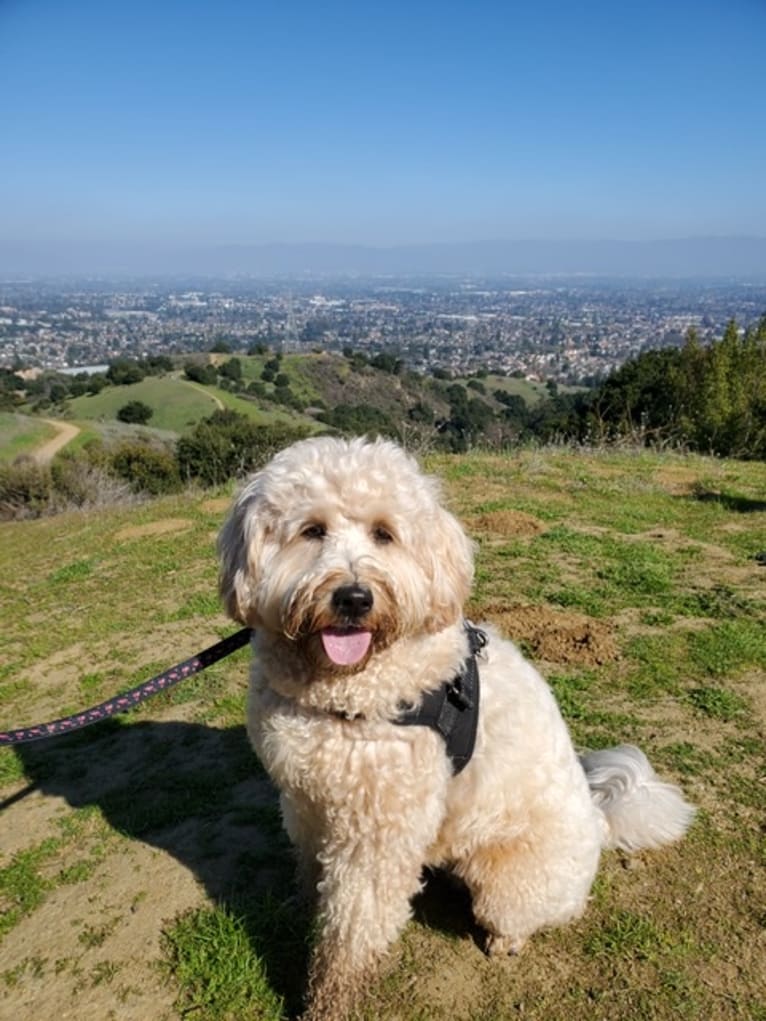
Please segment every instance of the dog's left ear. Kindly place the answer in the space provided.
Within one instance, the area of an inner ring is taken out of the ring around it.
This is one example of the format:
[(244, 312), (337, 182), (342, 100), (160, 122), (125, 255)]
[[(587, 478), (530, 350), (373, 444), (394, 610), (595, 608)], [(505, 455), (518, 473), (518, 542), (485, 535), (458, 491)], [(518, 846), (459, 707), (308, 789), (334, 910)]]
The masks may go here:
[(258, 479), (257, 475), (243, 490), (235, 502), (220, 532), (217, 544), (220, 561), (219, 592), (226, 611), (232, 619), (255, 627), (253, 600), (258, 566), (267, 531), (265, 508), (260, 508)]
[(423, 547), (424, 555), (429, 558), (428, 572), (432, 579), (431, 592), (431, 618), (429, 629), (435, 632), (457, 622), (462, 618), (464, 605), (470, 593), (473, 580), (473, 544), (453, 515), (439, 506), (435, 517), (428, 522), (428, 535)]

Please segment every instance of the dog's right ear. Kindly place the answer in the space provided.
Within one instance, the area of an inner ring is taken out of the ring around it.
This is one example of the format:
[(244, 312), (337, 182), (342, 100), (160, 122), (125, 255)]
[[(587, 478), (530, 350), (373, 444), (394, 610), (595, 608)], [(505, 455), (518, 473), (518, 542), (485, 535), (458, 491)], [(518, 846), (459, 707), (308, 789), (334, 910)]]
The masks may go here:
[(252, 626), (256, 625), (254, 599), (261, 554), (267, 533), (265, 508), (259, 508), (260, 502), (257, 476), (239, 494), (219, 534), (217, 545), (220, 561), (219, 592), (226, 611), (234, 620)]

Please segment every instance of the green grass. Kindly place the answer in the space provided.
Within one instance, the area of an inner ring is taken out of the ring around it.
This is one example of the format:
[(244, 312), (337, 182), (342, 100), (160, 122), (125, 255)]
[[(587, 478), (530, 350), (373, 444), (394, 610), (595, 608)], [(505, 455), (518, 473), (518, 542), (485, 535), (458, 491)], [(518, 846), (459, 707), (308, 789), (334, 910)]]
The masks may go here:
[(106, 387), (98, 394), (79, 397), (68, 402), (71, 416), (77, 420), (88, 421), (115, 420), (120, 408), (130, 401), (141, 401), (153, 409), (153, 415), (149, 422), (150, 427), (177, 433), (188, 431), (197, 422), (213, 413), (217, 406), (213, 393), (207, 393), (204, 388), (198, 388), (181, 379), (166, 377), (148, 377), (139, 382), (128, 386)]
[(282, 1017), (282, 1000), (270, 989), (261, 959), (253, 953), (244, 923), (227, 912), (219, 909), (197, 911), (180, 919), (165, 932), (165, 943), (176, 980), (183, 988), (182, 1011), (205, 1021), (232, 1021), (251, 1011), (253, 1003), (258, 1003), (258, 1017), (275, 1021)]
[[(399, 943), (390, 974), (371, 990), (363, 1017), (471, 1021), (512, 1017), (673, 1021), (680, 1018), (758, 1019), (764, 981), (759, 951), (764, 921), (759, 891), (766, 754), (761, 708), (766, 674), (766, 572), (752, 557), (766, 546), (766, 466), (642, 452), (532, 449), (502, 454), (433, 455), (426, 466), (443, 479), (450, 505), (468, 523), (478, 544), (477, 579), (470, 609), (511, 633), (520, 607), (556, 636), (576, 621), (611, 639), (607, 656), (595, 657), (586, 643), (558, 660), (554, 643), (544, 668), (578, 746), (594, 748), (629, 740), (644, 748), (660, 774), (680, 784), (701, 810), (692, 832), (680, 846), (630, 861), (618, 853), (606, 854), (584, 919), (531, 940), (520, 961), (506, 967), (482, 958), (467, 901), (446, 885), (416, 916)], [(243, 650), (124, 717), (67, 738), (0, 753), (4, 824), (15, 849), (0, 859), (4, 994), (31, 1003), (40, 982), (54, 990), (62, 1011), (75, 1009), (84, 988), (100, 1016), (118, 1018), (125, 1001), (163, 976), (165, 1013), (217, 1021), (233, 1017), (294, 1018), (299, 1010), (311, 929), (306, 911), (294, 905), (291, 855), (282, 830), (276, 796), (248, 745), (245, 727), (248, 650)], [(184, 493), (142, 505), (4, 525), (0, 532), (0, 725), (19, 725), (60, 715), (125, 690), (233, 630), (217, 604), (214, 542), (230, 489), (212, 493)], [(539, 532), (513, 532), (515, 511), (537, 519)], [(130, 943), (131, 924), (141, 919), (141, 946)], [(153, 1010), (131, 1001), (134, 1016), (151, 1016)], [(534, 635), (525, 631), (518, 639), (534, 652)], [(498, 512), (495, 523), (490, 530), (481, 516)]]
[(10, 462), (22, 455), (29, 455), (37, 448), (55, 435), (55, 429), (41, 419), (26, 415), (8, 412), (0, 412), (0, 462)]

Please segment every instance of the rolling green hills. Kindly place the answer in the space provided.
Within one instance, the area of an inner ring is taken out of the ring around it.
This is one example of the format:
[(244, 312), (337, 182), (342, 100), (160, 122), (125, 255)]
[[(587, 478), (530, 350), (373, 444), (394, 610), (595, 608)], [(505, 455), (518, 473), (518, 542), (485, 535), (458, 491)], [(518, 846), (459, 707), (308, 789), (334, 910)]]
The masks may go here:
[(69, 410), (72, 418), (79, 421), (106, 421), (116, 419), (118, 410), (131, 400), (142, 401), (152, 408), (151, 427), (178, 434), (186, 432), (198, 422), (224, 405), (258, 420), (270, 418), (252, 402), (239, 400), (233, 395), (214, 387), (207, 387), (171, 376), (145, 378), (140, 382), (124, 386), (107, 387), (98, 394), (79, 397), (69, 401)]

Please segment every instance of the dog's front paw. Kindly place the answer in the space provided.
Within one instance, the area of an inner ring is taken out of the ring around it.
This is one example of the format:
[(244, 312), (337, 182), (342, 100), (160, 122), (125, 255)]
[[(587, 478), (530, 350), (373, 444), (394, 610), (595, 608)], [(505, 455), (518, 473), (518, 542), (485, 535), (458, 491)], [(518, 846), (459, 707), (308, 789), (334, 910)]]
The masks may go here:
[(498, 957), (517, 956), (524, 947), (526, 940), (523, 938), (497, 934), (487, 933), (484, 948), (487, 955), (491, 957)]

